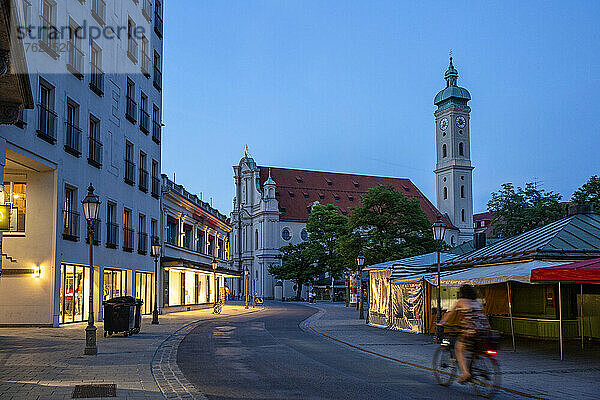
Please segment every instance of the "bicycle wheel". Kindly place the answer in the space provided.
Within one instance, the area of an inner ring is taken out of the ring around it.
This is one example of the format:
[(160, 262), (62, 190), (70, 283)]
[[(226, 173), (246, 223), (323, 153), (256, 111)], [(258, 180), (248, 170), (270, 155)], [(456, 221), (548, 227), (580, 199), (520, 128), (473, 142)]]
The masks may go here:
[(432, 365), (434, 376), (437, 383), (443, 386), (449, 386), (456, 377), (456, 368), (457, 370), (456, 360), (453, 358), (451, 350), (447, 347), (439, 347), (434, 353)]
[(470, 365), (470, 369), (472, 377), (471, 381), (475, 392), (479, 396), (487, 398), (491, 398), (497, 390), (501, 382), (501, 374), (499, 364), (495, 358), (488, 356), (479, 356), (471, 359)]

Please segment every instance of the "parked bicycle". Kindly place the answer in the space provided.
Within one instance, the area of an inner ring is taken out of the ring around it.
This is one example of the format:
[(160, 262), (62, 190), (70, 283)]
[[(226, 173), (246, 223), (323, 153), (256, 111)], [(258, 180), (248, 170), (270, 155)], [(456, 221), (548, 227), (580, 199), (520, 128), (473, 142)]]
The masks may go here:
[[(494, 338), (491, 340), (483, 339), (481, 340), (475, 340), (470, 345), (468, 349), (469, 355), (467, 361), (471, 378), (469, 381), (477, 395), (487, 398), (491, 398), (496, 392), (501, 382), (501, 373), (499, 365), (496, 359), (497, 351)], [(454, 347), (457, 335), (446, 335), (442, 340), (439, 347), (434, 353), (432, 365), (434, 376), (438, 384), (445, 386), (449, 386), (457, 376), (457, 360), (455, 354)]]
[(223, 302), (224, 301), (220, 300), (216, 302), (213, 307), (213, 314), (221, 314), (223, 305)]

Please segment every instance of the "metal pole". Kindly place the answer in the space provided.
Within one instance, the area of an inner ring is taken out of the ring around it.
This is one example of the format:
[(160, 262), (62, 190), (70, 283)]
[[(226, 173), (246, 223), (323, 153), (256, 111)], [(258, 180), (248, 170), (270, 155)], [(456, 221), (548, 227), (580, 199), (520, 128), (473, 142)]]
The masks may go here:
[(256, 304), (255, 299), (255, 281), (253, 277), (252, 282), (252, 307), (254, 308)]
[(332, 285), (331, 290), (331, 302), (334, 302), (335, 293), (334, 282), (334, 278), (332, 274), (331, 281)]
[(247, 309), (249, 308), (248, 303), (248, 276), (244, 271), (245, 282), (244, 286), (245, 302), (245, 309)]
[(88, 325), (85, 330), (86, 332), (86, 344), (84, 352), (85, 355), (97, 355), (96, 332), (97, 329), (94, 325), (94, 316), (93, 293), (93, 270), (93, 234), (94, 230), (93, 221), (88, 221), (89, 252), (90, 277), (89, 288), (90, 293), (89, 298), (89, 312)]
[(213, 309), (213, 313), (215, 313), (214, 306), (216, 306), (217, 302), (218, 293), (217, 292), (217, 285), (216, 274), (216, 270), (213, 269), (213, 273), (214, 289), (214, 296)]
[(346, 301), (346, 307), (349, 307), (350, 286), (349, 283), (349, 275), (347, 272), (345, 276), (346, 280)]
[(559, 338), (560, 352), (560, 356), (561, 362), (563, 359), (563, 344), (562, 323), (562, 303), (561, 286), (561, 282), (558, 282), (558, 286), (559, 308)]
[(584, 348), (584, 331), (583, 312), (583, 284), (580, 284), (581, 291), (580, 294), (580, 316), (581, 324), (580, 322), (581, 330), (581, 345), (582, 351)]
[(158, 255), (155, 254), (154, 258), (155, 264), (155, 295), (154, 308), (153, 313), (152, 324), (159, 324), (158, 315), (158, 310), (157, 306), (158, 302), (158, 282), (159, 278), (158, 263)]
[[(437, 278), (438, 282), (437, 289), (437, 307), (436, 318), (438, 325), (441, 320), (441, 277), (440, 254), (440, 245), (438, 242), (437, 253)], [(441, 335), (442, 335), (440, 326), (436, 325), (436, 338), (438, 343), (442, 342), (441, 341)]]
[(508, 280), (507, 283), (507, 292), (508, 300), (509, 312), (511, 328), (512, 344), (513, 348), (513, 352), (516, 352), (516, 346), (515, 339), (514, 326), (512, 310), (512, 303), (510, 286), (510, 282)]
[[(356, 305), (356, 310), (358, 311), (360, 307), (359, 302), (358, 289), (357, 290)], [(359, 275), (357, 272), (356, 277), (356, 284), (357, 288), (358, 288), (359, 280)]]
[(364, 319), (363, 295), (362, 280), (362, 268), (359, 268), (359, 276), (358, 281), (359, 283), (358, 292), (359, 310), (359, 319)]

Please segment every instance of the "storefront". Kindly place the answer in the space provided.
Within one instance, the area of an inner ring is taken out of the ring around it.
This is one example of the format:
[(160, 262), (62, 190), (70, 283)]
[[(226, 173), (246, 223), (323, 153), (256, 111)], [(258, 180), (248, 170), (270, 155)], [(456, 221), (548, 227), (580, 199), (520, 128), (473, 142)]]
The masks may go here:
[[(214, 278), (212, 274), (191, 269), (175, 268), (165, 268), (163, 272), (163, 284), (165, 289), (163, 302), (165, 306), (177, 306), (207, 304), (214, 302)], [(224, 278), (221, 276), (217, 276), (218, 284), (223, 285)]]
[(113, 298), (127, 295), (127, 270), (121, 270), (104, 268), (104, 281), (103, 300), (108, 300)]
[(79, 322), (83, 322), (88, 319), (89, 305), (89, 285), (90, 271), (88, 267), (66, 264), (61, 264), (61, 271), (60, 302), (60, 316), (59, 320), (61, 324)]
[(154, 281), (154, 274), (150, 273), (142, 272), (136, 272), (136, 296), (135, 294), (136, 299), (141, 299), (143, 302), (141, 310), (142, 314), (151, 314), (153, 310), (154, 304), (155, 294), (154, 290), (155, 286)]

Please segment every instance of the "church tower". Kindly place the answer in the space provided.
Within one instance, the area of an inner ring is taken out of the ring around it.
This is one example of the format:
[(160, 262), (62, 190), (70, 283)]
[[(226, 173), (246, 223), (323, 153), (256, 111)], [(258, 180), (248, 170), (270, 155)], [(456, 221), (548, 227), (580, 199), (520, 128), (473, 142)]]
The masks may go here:
[(444, 239), (451, 245), (458, 245), (473, 239), (474, 230), (473, 223), (472, 170), (470, 155), (470, 109), (466, 102), (472, 99), (468, 90), (457, 85), (458, 72), (455, 68), (450, 57), (450, 63), (444, 77), (446, 81), (446, 87), (435, 96), (434, 103), (438, 108), (435, 112), (437, 165), (435, 171), (436, 177), (437, 207), (440, 212), (446, 215), (459, 230), (458, 234), (452, 231), (447, 234), (451, 236)]

